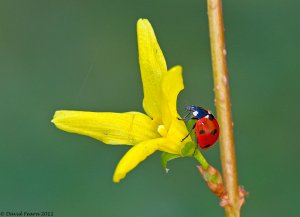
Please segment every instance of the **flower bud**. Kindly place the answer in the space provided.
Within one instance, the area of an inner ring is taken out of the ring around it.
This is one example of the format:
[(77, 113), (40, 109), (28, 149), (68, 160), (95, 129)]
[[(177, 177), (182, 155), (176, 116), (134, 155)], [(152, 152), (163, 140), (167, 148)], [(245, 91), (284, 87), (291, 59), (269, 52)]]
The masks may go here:
[(225, 195), (225, 187), (224, 187), (221, 174), (213, 167), (209, 165), (207, 169), (206, 170), (201, 166), (197, 166), (198, 169), (202, 176), (206, 182), (209, 188), (213, 193), (219, 197), (223, 197), (221, 196)]

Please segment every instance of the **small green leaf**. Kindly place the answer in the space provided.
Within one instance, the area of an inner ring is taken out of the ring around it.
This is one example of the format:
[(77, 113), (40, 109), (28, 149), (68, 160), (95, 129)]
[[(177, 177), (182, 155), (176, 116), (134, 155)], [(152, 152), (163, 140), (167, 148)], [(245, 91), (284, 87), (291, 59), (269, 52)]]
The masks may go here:
[(191, 142), (187, 142), (181, 150), (181, 154), (186, 157), (187, 156), (192, 156), (194, 153), (196, 148), (196, 144), (195, 143), (190, 141)]
[(167, 167), (168, 162), (174, 159), (181, 157), (180, 155), (172, 154), (165, 152), (163, 152), (161, 156), (161, 162), (162, 166), (166, 171), (167, 172), (170, 170)]

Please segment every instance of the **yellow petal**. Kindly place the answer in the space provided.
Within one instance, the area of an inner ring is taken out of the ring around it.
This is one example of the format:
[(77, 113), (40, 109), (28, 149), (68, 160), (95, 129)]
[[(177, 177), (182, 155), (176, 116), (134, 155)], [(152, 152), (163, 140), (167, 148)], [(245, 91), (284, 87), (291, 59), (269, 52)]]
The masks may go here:
[(161, 119), (161, 86), (160, 88), (162, 75), (167, 72), (167, 68), (166, 64), (165, 59), (158, 43), (154, 32), (152, 27), (150, 23), (147, 19), (139, 19), (137, 23), (138, 50), (139, 54), (139, 61), (143, 85), (144, 95), (143, 106), (146, 113), (151, 117)]
[(168, 140), (170, 139), (164, 138), (166, 139), (164, 143), (161, 144), (158, 148), (159, 151), (168, 152), (166, 153), (181, 155), (181, 150), (183, 146), (182, 146), (180, 141), (175, 142), (172, 140)]
[(157, 132), (157, 126), (149, 117), (144, 114), (136, 112), (119, 113), (103, 112), (95, 112), (73, 111), (56, 111), (52, 121), (56, 126), (56, 127), (60, 129), (71, 133), (75, 133), (92, 137), (101, 141), (108, 144), (128, 144), (128, 145), (140, 143), (142, 141), (151, 139), (159, 137), (159, 134)]
[(165, 142), (165, 138), (156, 138), (158, 139), (154, 139), (142, 142), (134, 146), (124, 155), (120, 161), (117, 166), (113, 177), (113, 181), (117, 183), (118, 182), (126, 176), (128, 172), (129, 172), (137, 166), (140, 162), (144, 160), (150, 155), (155, 152), (160, 144)]
[(162, 92), (162, 103), (161, 107), (162, 113), (162, 118), (163, 122), (167, 129), (169, 127), (172, 119), (175, 118), (180, 117), (177, 112), (177, 97), (181, 90), (185, 89), (184, 88), (182, 76), (182, 67), (180, 66), (176, 66), (172, 68), (162, 77), (162, 82), (161, 86)]

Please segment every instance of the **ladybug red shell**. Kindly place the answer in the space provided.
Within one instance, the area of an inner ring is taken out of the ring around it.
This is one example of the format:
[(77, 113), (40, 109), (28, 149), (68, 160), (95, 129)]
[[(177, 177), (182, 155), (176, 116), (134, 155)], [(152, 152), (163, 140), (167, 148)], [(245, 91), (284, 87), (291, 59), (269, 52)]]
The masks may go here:
[(219, 136), (219, 125), (212, 113), (200, 107), (195, 106), (191, 105), (186, 108), (186, 109), (189, 113), (184, 117), (186, 117), (191, 114), (190, 120), (191, 119), (195, 119), (197, 120), (194, 126), (193, 125), (193, 129), (195, 129), (195, 133), (199, 147), (202, 149), (207, 149), (214, 145), (216, 142)]
[(197, 140), (197, 142), (201, 149), (207, 149), (216, 143), (217, 140), (219, 136), (219, 126), (217, 121), (212, 114), (209, 114), (205, 116), (197, 120), (197, 121), (195, 125), (195, 132)]

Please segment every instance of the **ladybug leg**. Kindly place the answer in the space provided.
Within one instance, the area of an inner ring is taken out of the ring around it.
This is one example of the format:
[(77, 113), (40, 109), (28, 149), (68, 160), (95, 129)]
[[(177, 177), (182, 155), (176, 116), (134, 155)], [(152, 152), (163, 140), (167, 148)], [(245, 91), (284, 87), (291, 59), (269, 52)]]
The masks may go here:
[(189, 115), (192, 113), (190, 112), (187, 113), (187, 114), (182, 117), (184, 118), (176, 118), (179, 120), (186, 120)]
[[(191, 113), (187, 113), (183, 118), (176, 118), (179, 120), (186, 120), (187, 118)], [(192, 117), (187, 120), (196, 120), (200, 119), (196, 117)]]
[(196, 125), (196, 123), (195, 123), (189, 132), (181, 141), (182, 142), (189, 136), (194, 129)]

